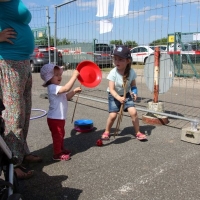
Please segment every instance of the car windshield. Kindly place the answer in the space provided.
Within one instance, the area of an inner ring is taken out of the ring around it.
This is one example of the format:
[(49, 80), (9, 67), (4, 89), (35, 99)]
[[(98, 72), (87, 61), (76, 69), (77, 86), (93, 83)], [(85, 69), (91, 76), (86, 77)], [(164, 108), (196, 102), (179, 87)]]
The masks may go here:
[(111, 51), (111, 48), (107, 46), (98, 46), (100, 47), (96, 47), (96, 51)]
[(159, 46), (161, 50), (165, 50), (164, 51), (168, 48), (165, 46)]
[(183, 51), (199, 51), (200, 49), (200, 45), (198, 44), (184, 44), (183, 47)]
[(149, 46), (149, 49), (150, 47), (153, 51), (155, 48), (154, 46)]
[(192, 45), (192, 50), (196, 50), (197, 51), (198, 50), (199, 52), (200, 48), (200, 45), (196, 44), (198, 45)]

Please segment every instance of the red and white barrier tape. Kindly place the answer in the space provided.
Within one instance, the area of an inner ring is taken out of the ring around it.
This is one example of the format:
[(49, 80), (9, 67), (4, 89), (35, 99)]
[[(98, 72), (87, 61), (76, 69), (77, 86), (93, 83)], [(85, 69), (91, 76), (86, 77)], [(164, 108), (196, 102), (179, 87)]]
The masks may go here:
[[(91, 52), (82, 52), (78, 50), (72, 51), (73, 50), (64, 49), (63, 51), (62, 49), (62, 54), (67, 55), (72, 55), (83, 54), (94, 55), (98, 55), (107, 57), (108, 56), (112, 56), (112, 54), (108, 54), (104, 53), (103, 54)], [(170, 55), (174, 54), (176, 55), (185, 54), (196, 55), (200, 55), (200, 51), (160, 51), (161, 54), (166, 54), (166, 53)], [(140, 56), (138, 55), (144, 55), (149, 53), (143, 53), (145, 54), (140, 53), (136, 55)]]
[(178, 55), (183, 54), (197, 55), (200, 55), (200, 51), (171, 51), (165, 52), (161, 51), (161, 53), (174, 54)]
[(103, 53), (103, 54), (91, 52), (82, 52), (78, 50), (73, 51), (71, 50), (66, 49), (62, 50), (62, 52), (64, 55), (68, 55), (71, 54), (69, 55), (83, 54), (94, 55), (98, 55), (108, 57), (106, 56), (111, 56), (111, 54), (109, 54)]

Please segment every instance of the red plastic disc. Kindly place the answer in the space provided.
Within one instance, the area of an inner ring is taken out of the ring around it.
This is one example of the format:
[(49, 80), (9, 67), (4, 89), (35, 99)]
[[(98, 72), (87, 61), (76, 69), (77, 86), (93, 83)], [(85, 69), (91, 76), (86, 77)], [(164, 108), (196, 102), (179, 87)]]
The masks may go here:
[(79, 73), (78, 79), (81, 84), (86, 87), (92, 88), (98, 86), (100, 84), (102, 77), (102, 73), (100, 69), (94, 62), (87, 60), (79, 63), (76, 69), (78, 70), (80, 74)]

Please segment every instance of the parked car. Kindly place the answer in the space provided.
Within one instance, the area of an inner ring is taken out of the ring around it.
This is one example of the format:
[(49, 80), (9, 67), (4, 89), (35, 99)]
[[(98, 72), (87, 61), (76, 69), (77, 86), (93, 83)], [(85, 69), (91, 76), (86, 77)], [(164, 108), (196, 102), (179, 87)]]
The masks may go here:
[(111, 51), (112, 51), (109, 45), (105, 43), (96, 43), (95, 46), (93, 42), (89, 42), (91, 43), (72, 43), (67, 45), (59, 46), (58, 47), (62, 53), (63, 58), (62, 58), (64, 63), (68, 63), (68, 67), (69, 69), (73, 69), (77, 67), (78, 64), (84, 60), (89, 60), (96, 63), (99, 67), (112, 66), (112, 60)]
[(97, 63), (98, 66), (111, 66), (113, 61), (111, 54), (112, 54), (112, 50), (111, 47), (110, 47), (107, 45), (103, 46), (105, 45), (100, 45), (96, 44), (95, 50), (95, 54), (98, 54), (94, 56), (94, 62)]
[[(181, 44), (178, 43), (176, 43), (176, 46), (174, 45), (174, 43), (173, 43), (169, 45), (168, 49), (169, 48), (169, 51), (181, 51), (182, 48)], [(176, 47), (176, 48), (175, 48)]]
[[(48, 48), (48, 46), (44, 45), (36, 45), (33, 54), (31, 54), (30, 59), (30, 63), (32, 72), (39, 72), (41, 67), (45, 64), (49, 63), (49, 52), (50, 50), (50, 54), (51, 62), (54, 62), (54, 52), (55, 48), (53, 47)], [(57, 63), (59, 66), (63, 65), (62, 55), (61, 52), (60, 52), (56, 50), (57, 62)]]
[(115, 49), (117, 46), (118, 45), (110, 44), (109, 46), (111, 49), (111, 54), (113, 54)]
[(131, 51), (132, 63), (140, 63), (145, 64), (146, 61), (149, 56), (150, 55), (154, 53), (154, 48), (156, 47), (152, 46), (138, 46), (133, 48), (129, 51)]
[(167, 45), (157, 45), (154, 47), (159, 47), (160, 49), (160, 51), (167, 51)]
[(200, 51), (200, 44), (192, 43), (194, 44), (187, 43), (185, 44), (183, 44), (182, 47), (182, 63), (187, 63), (191, 61), (193, 64), (198, 63), (200, 63), (200, 55), (195, 53), (196, 51)]

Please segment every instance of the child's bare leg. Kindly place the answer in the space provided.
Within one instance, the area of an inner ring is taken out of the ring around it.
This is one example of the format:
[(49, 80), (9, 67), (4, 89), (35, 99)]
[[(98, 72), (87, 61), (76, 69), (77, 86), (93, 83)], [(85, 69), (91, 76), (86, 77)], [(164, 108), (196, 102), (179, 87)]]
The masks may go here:
[(128, 111), (132, 120), (132, 124), (133, 124), (135, 130), (135, 134), (139, 133), (140, 131), (139, 125), (139, 121), (136, 109), (134, 108), (136, 107), (131, 107), (127, 109), (129, 110)]
[(102, 139), (103, 139), (109, 136), (111, 127), (113, 126), (113, 122), (114, 123), (117, 116), (117, 113), (112, 112), (114, 113), (109, 113), (109, 116), (107, 120), (105, 131), (103, 135), (102, 134)]
[(137, 109), (136, 111), (135, 107), (132, 107), (128, 108), (128, 111), (131, 117), (133, 126), (134, 126), (135, 132), (137, 139), (139, 136), (139, 139), (146, 139), (146, 136), (140, 132), (139, 121), (137, 113)]

